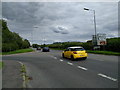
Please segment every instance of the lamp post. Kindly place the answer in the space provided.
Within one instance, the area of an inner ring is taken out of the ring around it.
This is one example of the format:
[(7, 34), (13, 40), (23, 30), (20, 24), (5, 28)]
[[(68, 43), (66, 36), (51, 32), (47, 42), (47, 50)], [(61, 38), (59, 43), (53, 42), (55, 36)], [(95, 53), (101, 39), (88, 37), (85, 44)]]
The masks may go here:
[(96, 25), (96, 21), (95, 14), (95, 10), (90, 9), (86, 8), (84, 8), (84, 10), (91, 11), (93, 11), (94, 15), (94, 22), (95, 34), (95, 38), (94, 36), (95, 40), (95, 46), (97, 46), (97, 38)]
[[(45, 46), (46, 39), (45, 38), (45, 30), (43, 33), (43, 37), (42, 42), (43, 40), (43, 45)], [(40, 28), (37, 26), (33, 27), (36, 28)]]
[(32, 45), (33, 43), (34, 39), (33, 41), (34, 38), (33, 37), (34, 35), (32, 34), (36, 31), (34, 30), (40, 27), (37, 26), (33, 26), (33, 29), (31, 33), (32, 35), (31, 34), (32, 38)]

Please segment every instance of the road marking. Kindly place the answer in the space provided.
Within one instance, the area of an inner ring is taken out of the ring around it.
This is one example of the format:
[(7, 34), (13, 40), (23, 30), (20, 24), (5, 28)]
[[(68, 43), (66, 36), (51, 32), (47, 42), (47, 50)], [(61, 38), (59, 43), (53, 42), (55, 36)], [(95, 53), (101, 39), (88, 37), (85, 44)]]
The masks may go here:
[(109, 79), (113, 81), (117, 81), (117, 79), (113, 78), (103, 74), (99, 73), (98, 75), (105, 78)]
[(22, 66), (23, 64), (23, 63), (19, 61), (17, 62), (20, 63)]
[(53, 56), (49, 56), (55, 59), (57, 59), (57, 57)]
[(76, 66), (79, 68), (84, 70), (88, 70), (88, 69), (80, 66)]
[(72, 65), (73, 65), (73, 63), (67, 62), (67, 64)]
[(60, 59), (61, 62), (64, 60)]
[[(24, 88), (28, 87), (26, 85), (26, 74), (27, 73), (23, 72), (22, 73), (23, 82), (22, 87)], [(21, 69), (24, 64), (22, 62), (18, 61), (19, 64), (21, 64)]]
[(57, 57), (52, 57), (55, 59), (57, 59)]

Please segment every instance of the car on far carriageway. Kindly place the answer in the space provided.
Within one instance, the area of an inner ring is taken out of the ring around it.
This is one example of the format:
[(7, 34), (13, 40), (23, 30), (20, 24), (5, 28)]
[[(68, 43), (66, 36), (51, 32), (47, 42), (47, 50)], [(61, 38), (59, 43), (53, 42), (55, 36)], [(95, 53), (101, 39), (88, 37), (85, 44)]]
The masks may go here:
[(86, 58), (87, 60), (87, 56), (88, 56), (85, 49), (83, 47), (77, 46), (73, 46), (75, 47), (69, 47), (62, 52), (62, 57), (65, 58), (71, 58), (69, 59), (73, 60), (81, 58), (85, 60)]
[(41, 50), (41, 47), (37, 47), (37, 50)]
[(49, 47), (43, 47), (42, 50), (42, 52), (49, 52), (50, 51)]

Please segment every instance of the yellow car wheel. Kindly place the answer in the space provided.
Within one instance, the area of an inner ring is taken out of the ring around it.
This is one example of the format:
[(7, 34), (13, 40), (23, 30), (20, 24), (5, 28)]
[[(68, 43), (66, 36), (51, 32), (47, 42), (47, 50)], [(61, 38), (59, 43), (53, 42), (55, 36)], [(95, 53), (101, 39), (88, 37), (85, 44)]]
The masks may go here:
[(71, 55), (71, 60), (75, 60), (75, 59), (73, 55)]
[(62, 54), (62, 57), (65, 58), (64, 54)]

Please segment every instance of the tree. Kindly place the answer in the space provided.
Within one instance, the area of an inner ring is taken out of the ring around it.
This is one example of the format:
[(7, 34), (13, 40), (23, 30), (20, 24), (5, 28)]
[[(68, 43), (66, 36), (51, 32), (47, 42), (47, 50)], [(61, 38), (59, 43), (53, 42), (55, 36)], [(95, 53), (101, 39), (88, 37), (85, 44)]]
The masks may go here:
[(21, 36), (20, 37), (18, 33), (12, 32), (8, 29), (7, 24), (7, 22), (3, 20), (0, 20), (2, 23), (0, 23), (0, 26), (2, 26), (2, 51), (5, 52), (13, 51), (18, 49), (29, 48), (30, 46), (30, 44), (28, 40), (27, 39), (23, 39)]

